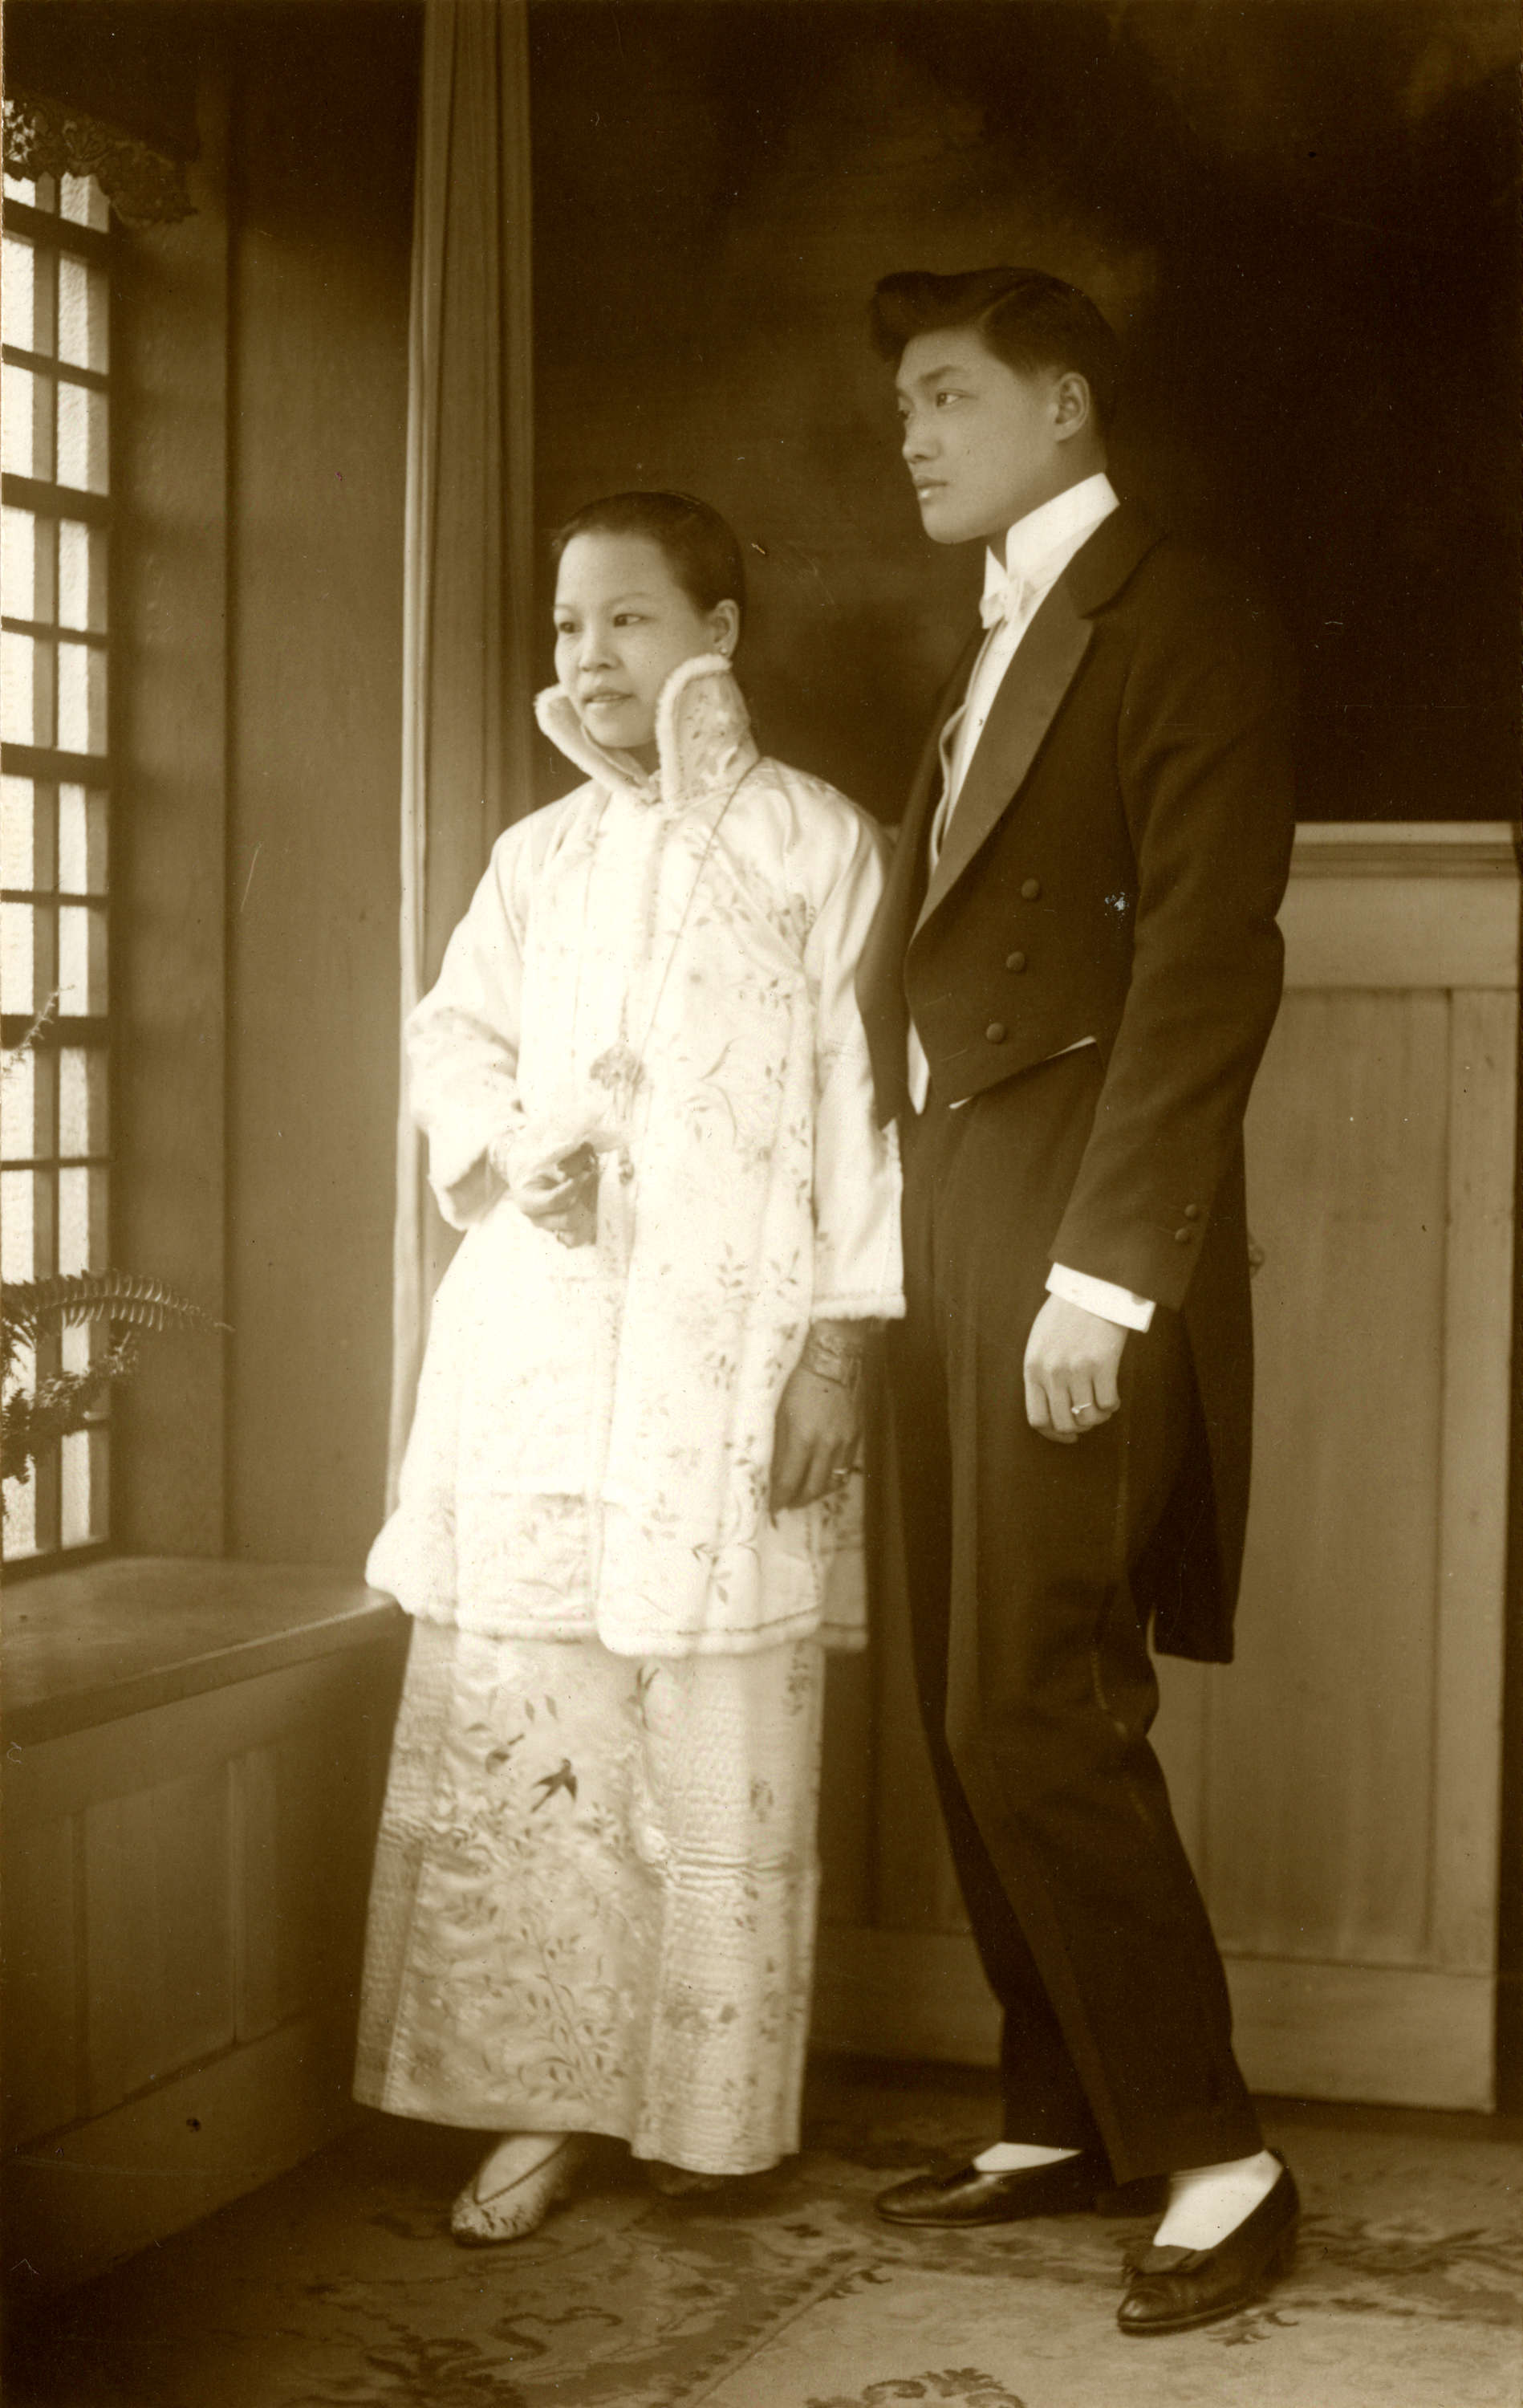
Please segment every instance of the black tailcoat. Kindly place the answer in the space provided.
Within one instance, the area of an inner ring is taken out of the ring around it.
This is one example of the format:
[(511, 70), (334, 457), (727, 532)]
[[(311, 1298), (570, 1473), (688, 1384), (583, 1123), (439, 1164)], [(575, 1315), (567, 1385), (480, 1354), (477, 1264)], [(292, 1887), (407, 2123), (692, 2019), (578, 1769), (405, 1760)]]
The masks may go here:
[[(887, 893), (858, 975), (882, 1118), (907, 1111), (906, 1044), (912, 1010), (940, 1099), (971, 1098), (1091, 1038), (1104, 1068), (1081, 1165), (1035, 1239), (1050, 1260), (1117, 1283), (1183, 1316), (1203, 1416), (1174, 1501), (1132, 1577), (1163, 1651), (1228, 1661), (1247, 1505), (1253, 1368), (1241, 1125), (1281, 993), (1283, 953), (1276, 924), (1293, 836), (1288, 674), (1269, 622), (1217, 572), (1124, 504), (1090, 537), (1039, 609), (1015, 654), (966, 774), (935, 874), (927, 882), (928, 828), (939, 796), (938, 729), (972, 668), (976, 637), (960, 664), (913, 786)], [(1010, 1228), (1012, 1248), (1033, 1242), (1030, 1229)], [(1027, 1332), (1009, 1333), (1018, 1363)]]

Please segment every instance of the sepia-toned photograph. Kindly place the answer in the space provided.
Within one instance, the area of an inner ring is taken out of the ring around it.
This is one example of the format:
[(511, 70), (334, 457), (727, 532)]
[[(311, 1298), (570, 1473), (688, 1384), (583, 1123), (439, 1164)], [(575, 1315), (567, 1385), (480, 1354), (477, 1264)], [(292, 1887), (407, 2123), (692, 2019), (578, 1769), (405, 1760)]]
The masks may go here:
[(4, 0), (0, 1276), (3, 1584), (0, 1980), (6, 2408), (1523, 2408), (1523, 1255), (1517, 1244), (1523, 727), (1523, 32), (1514, 0)]

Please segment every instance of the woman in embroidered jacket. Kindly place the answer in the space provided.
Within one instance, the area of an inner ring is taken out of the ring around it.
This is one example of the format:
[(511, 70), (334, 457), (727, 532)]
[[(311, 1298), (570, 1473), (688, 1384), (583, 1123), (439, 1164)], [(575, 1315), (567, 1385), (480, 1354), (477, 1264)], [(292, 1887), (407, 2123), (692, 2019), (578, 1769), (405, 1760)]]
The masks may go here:
[(875, 1114), (852, 975), (882, 884), (879, 832), (833, 789), (759, 754), (731, 667), (743, 598), (740, 550), (721, 519), (684, 495), (633, 494), (590, 506), (558, 538), (556, 686), (538, 697), (539, 724), (588, 781), (506, 832), (407, 1034), (413, 1095), (443, 1212), (468, 1234), (439, 1290), (397, 1509), (375, 1545), (367, 1575), (417, 1616), (373, 1886), (356, 2093), (388, 2111), (505, 2133), (453, 2209), (461, 2240), (506, 2240), (532, 2229), (567, 2186), (588, 2133), (622, 2137), (667, 2189), (762, 2169), (796, 2146), (814, 1942), (818, 1772), (824, 1649), (862, 1643), (864, 1613), (859, 1476), (861, 1344), (870, 1323), (902, 1312), (896, 1160)]

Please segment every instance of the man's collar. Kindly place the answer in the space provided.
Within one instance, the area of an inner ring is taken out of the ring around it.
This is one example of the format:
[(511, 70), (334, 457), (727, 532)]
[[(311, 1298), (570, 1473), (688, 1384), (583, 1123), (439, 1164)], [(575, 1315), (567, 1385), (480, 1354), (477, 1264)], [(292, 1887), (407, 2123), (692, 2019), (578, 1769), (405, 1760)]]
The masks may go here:
[(1107, 475), (1102, 470), (1067, 488), (1017, 522), (1006, 534), (1003, 566), (992, 547), (986, 553), (985, 594), (997, 590), (1007, 580), (1041, 585), (1046, 570), (1055, 576), (1099, 525), (1119, 506), (1117, 497)]

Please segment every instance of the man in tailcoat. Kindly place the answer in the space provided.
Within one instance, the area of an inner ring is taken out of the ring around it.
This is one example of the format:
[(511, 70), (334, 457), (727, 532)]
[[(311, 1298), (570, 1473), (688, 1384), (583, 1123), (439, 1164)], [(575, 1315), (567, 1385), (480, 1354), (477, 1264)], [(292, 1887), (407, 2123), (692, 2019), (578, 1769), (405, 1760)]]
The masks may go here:
[(983, 1964), (1003, 2009), (1003, 2137), (957, 2172), (898, 2184), (878, 2203), (894, 2222), (961, 2227), (1115, 2202), (1111, 2187), (1170, 2177), (1164, 2221), (1132, 2272), (1119, 2322), (1133, 2336), (1181, 2330), (1241, 2308), (1288, 2258), (1299, 2207), (1292, 2175), (1264, 2142), (1232, 2051), (1225, 1974), (1147, 1736), (1158, 1700), (1147, 1632), (1162, 1651), (1228, 1661), (1246, 1510), (1252, 1350), (1241, 1126), (1282, 987), (1279, 908), (1292, 838), (1286, 676), (1271, 629), (1231, 582), (1116, 497), (1104, 470), (1117, 371), (1115, 337), (1087, 296), (1045, 273), (1005, 268), (888, 277), (874, 297), (874, 341), (896, 370), (905, 460), (931, 539), (987, 546), (983, 615), (941, 703), (910, 797), (889, 887), (858, 977), (882, 1113), (902, 1130), (908, 1312), (890, 1354), (918, 1684), (949, 1838)]

